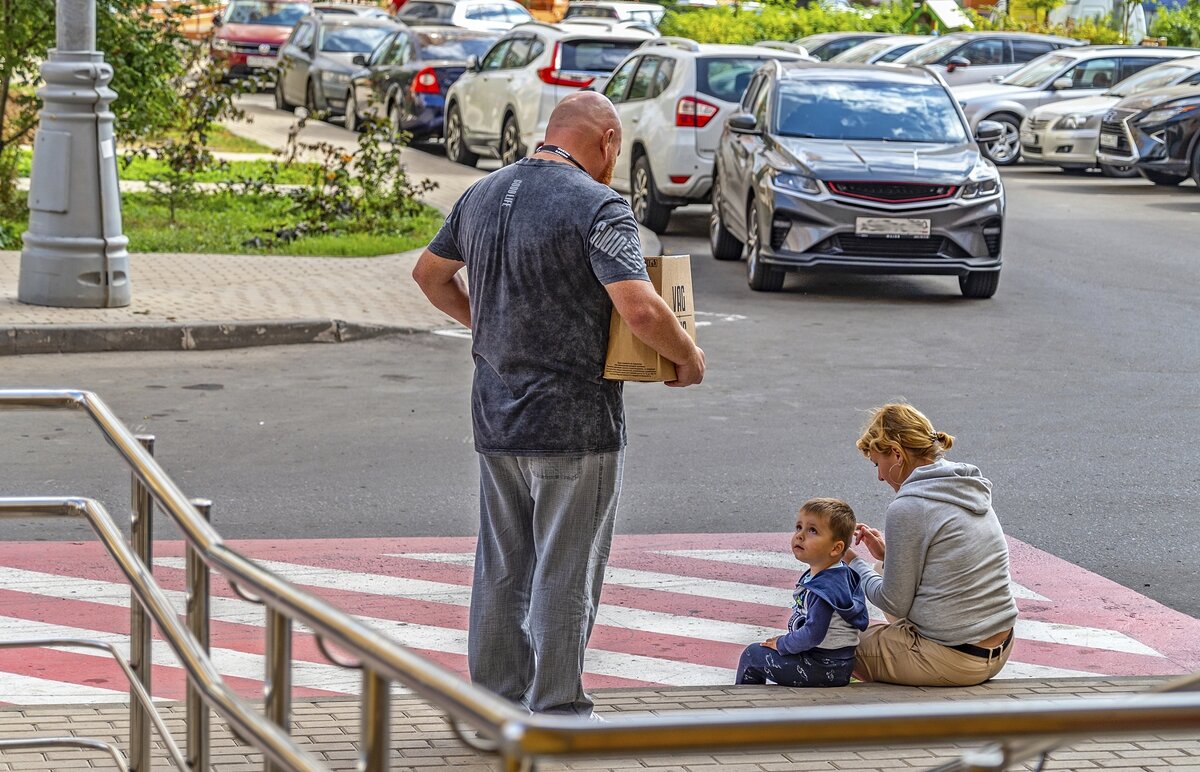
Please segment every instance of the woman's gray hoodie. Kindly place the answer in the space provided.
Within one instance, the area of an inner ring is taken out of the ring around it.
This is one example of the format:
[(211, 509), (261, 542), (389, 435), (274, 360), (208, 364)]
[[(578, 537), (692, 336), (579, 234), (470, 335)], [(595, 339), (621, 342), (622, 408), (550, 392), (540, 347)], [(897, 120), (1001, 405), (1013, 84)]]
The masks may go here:
[(886, 558), (882, 577), (860, 556), (850, 565), (862, 578), (866, 599), (894, 617), (907, 618), (921, 635), (944, 645), (974, 643), (1014, 627), (1018, 612), (1011, 591), (1007, 544), (991, 502), (991, 484), (975, 466), (942, 460), (915, 469), (901, 486), (887, 510), (884, 531)]

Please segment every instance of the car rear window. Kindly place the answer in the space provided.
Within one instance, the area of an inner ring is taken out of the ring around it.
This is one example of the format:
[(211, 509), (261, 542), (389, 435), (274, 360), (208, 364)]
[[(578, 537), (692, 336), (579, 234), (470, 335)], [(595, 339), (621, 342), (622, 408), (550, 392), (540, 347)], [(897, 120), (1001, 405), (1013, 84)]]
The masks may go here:
[(564, 18), (592, 17), (595, 18), (610, 18), (615, 19), (619, 18), (617, 11), (601, 7), (585, 7), (575, 6), (568, 8)]
[(451, 19), (454, 9), (453, 4), (445, 3), (423, 2), (419, 0), (410, 0), (404, 6), (398, 17), (403, 20), (409, 19), (426, 21), (431, 20), (447, 22)]
[(447, 33), (418, 33), (422, 59), (441, 59), (464, 60), (473, 55), (482, 58), (500, 35), (478, 35), (468, 33), (460, 36)]
[(700, 58), (697, 63), (697, 92), (728, 102), (739, 102), (742, 97), (754, 71), (770, 58), (730, 57)]
[(640, 46), (643, 41), (597, 40), (578, 39), (561, 43), (561, 69), (567, 70), (610, 73), (627, 55)]

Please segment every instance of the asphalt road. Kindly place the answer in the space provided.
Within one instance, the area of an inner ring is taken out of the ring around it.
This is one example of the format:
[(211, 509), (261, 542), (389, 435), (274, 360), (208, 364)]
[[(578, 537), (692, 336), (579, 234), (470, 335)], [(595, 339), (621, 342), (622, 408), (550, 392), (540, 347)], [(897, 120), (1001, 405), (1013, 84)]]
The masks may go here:
[[(995, 299), (963, 301), (953, 279), (931, 277), (791, 277), (781, 294), (754, 294), (745, 285), (743, 264), (718, 263), (707, 255), (705, 206), (679, 211), (663, 241), (666, 251), (691, 253), (709, 374), (703, 386), (682, 391), (638, 384), (627, 387), (630, 445), (618, 530), (627, 533), (786, 531), (801, 500), (818, 495), (845, 497), (866, 522), (878, 524), (891, 493), (853, 446), (869, 407), (900, 396), (913, 401), (957, 440), (951, 457), (975, 463), (996, 483), (996, 508), (1009, 534), (1199, 617), (1196, 511), (1200, 501), (1200, 401), (1196, 239), (1200, 200), (1194, 187), (1160, 190), (1144, 182), (1066, 176), (1038, 167), (1005, 172), (1010, 204), (1003, 278)], [(0, 359), (4, 385), (85, 387), (99, 392), (132, 427), (158, 435), (160, 459), (188, 493), (215, 499), (214, 522), (231, 539), (473, 534), (477, 476), (468, 420), (469, 343), (460, 337), (425, 334), (358, 343), (209, 352), (41, 356)], [(78, 415), (8, 414), (0, 454), (8, 494), (92, 494), (121, 514), (128, 506), (128, 478), (97, 434)], [(81, 538), (81, 526), (59, 523), (0, 523), (0, 539)]]

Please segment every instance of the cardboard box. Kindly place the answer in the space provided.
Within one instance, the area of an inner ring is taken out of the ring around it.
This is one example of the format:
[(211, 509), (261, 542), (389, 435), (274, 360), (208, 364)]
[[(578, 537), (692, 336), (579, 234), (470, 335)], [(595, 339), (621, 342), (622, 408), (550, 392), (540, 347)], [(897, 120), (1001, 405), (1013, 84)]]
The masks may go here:
[[(626, 381), (657, 382), (674, 380), (676, 376), (674, 363), (660, 356), (656, 351), (636, 337), (614, 308), (610, 323), (610, 333), (604, 375), (605, 379)], [(680, 324), (692, 338), (696, 340), (695, 313), (689, 255), (646, 257), (647, 271), (655, 290), (673, 311)]]

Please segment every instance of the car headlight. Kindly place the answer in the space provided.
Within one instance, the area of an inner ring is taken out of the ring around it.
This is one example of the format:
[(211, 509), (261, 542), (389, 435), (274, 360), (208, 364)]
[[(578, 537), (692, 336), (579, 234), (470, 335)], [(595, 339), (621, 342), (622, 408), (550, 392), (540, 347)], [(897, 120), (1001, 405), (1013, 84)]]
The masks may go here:
[(322, 71), (321, 78), (324, 83), (333, 85), (348, 86), (351, 80), (350, 74), (341, 72), (331, 71)]
[(1098, 129), (1102, 117), (1098, 115), (1078, 114), (1068, 114), (1059, 119), (1055, 124), (1054, 128), (1064, 130)]
[(801, 174), (781, 172), (777, 172), (774, 176), (774, 181), (777, 186), (792, 191), (808, 195), (819, 195), (822, 190), (816, 178)]
[(213, 38), (212, 45), (213, 50), (225, 52), (232, 50), (233, 47), (228, 40), (221, 38)]
[(1187, 104), (1179, 105), (1153, 110), (1143, 116), (1136, 121), (1140, 125), (1147, 125), (1161, 123), (1200, 108), (1200, 103)]
[(992, 162), (984, 158), (980, 158), (962, 188), (961, 195), (962, 199), (975, 199), (993, 196), (1001, 193), (1002, 187), (998, 170)]

